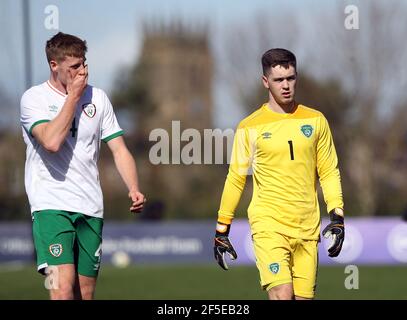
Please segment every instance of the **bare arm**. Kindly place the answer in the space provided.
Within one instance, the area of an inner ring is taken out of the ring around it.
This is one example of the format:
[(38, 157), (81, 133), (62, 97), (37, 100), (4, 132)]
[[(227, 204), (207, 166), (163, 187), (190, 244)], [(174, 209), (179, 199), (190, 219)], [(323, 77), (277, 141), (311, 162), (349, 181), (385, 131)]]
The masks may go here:
[(39, 143), (49, 152), (58, 152), (61, 146), (64, 142), (69, 131), (75, 114), (76, 106), (83, 92), (87, 85), (88, 71), (87, 66), (74, 77), (73, 79), (69, 72), (67, 87), (68, 95), (60, 113), (50, 122), (39, 124), (33, 128), (32, 133)]
[(143, 208), (146, 200), (144, 196), (140, 191), (138, 182), (138, 178), (137, 169), (135, 161), (133, 157), (127, 148), (124, 141), (123, 137), (120, 136), (107, 142), (107, 144), (111, 151), (113, 155), (115, 163), (119, 173), (127, 187), (129, 191), (129, 198), (133, 201), (129, 211), (136, 212), (140, 212)]

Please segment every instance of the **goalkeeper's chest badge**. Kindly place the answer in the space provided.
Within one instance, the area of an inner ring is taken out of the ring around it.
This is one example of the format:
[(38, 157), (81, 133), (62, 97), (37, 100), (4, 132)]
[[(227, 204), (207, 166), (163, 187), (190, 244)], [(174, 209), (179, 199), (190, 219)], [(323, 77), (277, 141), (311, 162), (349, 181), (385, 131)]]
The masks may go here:
[(312, 135), (313, 131), (313, 127), (310, 125), (303, 125), (302, 127), (301, 125), (301, 130), (304, 135), (308, 138)]
[(274, 274), (277, 274), (278, 273), (280, 268), (279, 263), (271, 263), (269, 266), (270, 271)]

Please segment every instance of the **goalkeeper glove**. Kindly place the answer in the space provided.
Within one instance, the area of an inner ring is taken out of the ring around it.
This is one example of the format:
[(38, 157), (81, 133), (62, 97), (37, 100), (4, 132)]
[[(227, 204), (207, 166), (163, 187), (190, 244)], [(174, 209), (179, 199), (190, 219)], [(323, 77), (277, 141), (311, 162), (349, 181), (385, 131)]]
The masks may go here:
[(234, 249), (228, 237), (230, 229), (230, 225), (224, 224), (218, 222), (217, 224), (215, 237), (214, 242), (214, 255), (217, 262), (224, 270), (228, 270), (228, 266), (225, 259), (225, 253), (229, 253), (228, 254), (232, 260), (237, 259), (237, 254)]
[(325, 238), (331, 237), (332, 241), (328, 249), (328, 253), (329, 257), (337, 257), (341, 251), (345, 236), (344, 221), (344, 217), (336, 213), (344, 212), (338, 208), (333, 210), (329, 213), (330, 217), (331, 223), (326, 226), (322, 233)]

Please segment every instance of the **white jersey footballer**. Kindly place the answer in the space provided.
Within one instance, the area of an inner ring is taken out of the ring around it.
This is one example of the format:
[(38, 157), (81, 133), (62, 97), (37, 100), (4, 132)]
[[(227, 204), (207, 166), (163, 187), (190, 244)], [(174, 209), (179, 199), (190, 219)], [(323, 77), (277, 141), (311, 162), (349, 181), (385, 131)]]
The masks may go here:
[(51, 153), (46, 151), (31, 134), (33, 128), (38, 124), (52, 120), (60, 112), (67, 96), (51, 85), (48, 81), (27, 90), (21, 98), (21, 121), (24, 140), (27, 145), (27, 153), (25, 168), (25, 184), (32, 213), (36, 211), (50, 209), (77, 212), (94, 217), (103, 218), (103, 201), (97, 164), (101, 141), (106, 142), (124, 133), (119, 125), (110, 102), (104, 91), (88, 85), (77, 105), (75, 115), (69, 132), (59, 152)]

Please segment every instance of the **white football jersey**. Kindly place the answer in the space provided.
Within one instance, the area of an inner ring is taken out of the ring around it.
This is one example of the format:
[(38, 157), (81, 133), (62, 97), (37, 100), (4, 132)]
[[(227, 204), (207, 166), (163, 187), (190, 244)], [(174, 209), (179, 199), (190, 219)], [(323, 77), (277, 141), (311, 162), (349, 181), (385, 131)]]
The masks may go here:
[(105, 142), (124, 134), (118, 123), (111, 104), (104, 91), (88, 85), (76, 107), (75, 115), (69, 133), (60, 149), (57, 153), (51, 153), (45, 150), (31, 134), (33, 127), (43, 122), (51, 121), (61, 110), (65, 102), (67, 95), (58, 90), (47, 81), (26, 91), (21, 99), (21, 121), (24, 140), (27, 145), (25, 171), (25, 185), (31, 209), (31, 213), (39, 210), (51, 209), (78, 212), (95, 217), (103, 218), (103, 200), (97, 164), (101, 142), (101, 139)]

